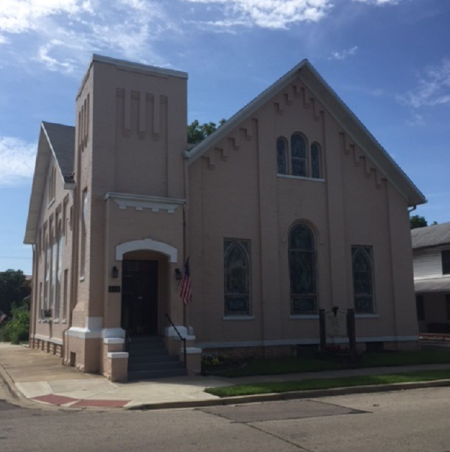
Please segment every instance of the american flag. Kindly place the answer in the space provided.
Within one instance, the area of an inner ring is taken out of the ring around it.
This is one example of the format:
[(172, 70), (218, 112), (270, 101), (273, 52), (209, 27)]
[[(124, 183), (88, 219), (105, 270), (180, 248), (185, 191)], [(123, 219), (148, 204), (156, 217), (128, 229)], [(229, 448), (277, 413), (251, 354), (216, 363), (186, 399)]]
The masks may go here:
[(185, 263), (184, 268), (184, 273), (182, 278), (181, 287), (180, 297), (184, 304), (189, 304), (192, 300), (191, 282), (190, 280), (189, 257), (188, 257)]

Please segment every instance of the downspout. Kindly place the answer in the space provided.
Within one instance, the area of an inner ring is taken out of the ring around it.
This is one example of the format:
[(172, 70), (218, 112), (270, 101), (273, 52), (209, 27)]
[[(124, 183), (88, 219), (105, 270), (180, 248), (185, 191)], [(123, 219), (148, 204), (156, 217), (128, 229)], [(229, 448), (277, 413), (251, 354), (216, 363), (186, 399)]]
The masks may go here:
[(38, 292), (38, 261), (36, 257), (36, 248), (35, 244), (32, 244), (32, 256), (33, 261), (32, 270), (32, 285), (31, 292), (30, 309), (31, 313), (30, 320), (30, 324), (29, 345), (34, 349), (34, 339), (36, 330), (36, 326), (37, 316), (36, 314), (39, 309), (38, 302), (39, 297), (37, 296)]
[[(185, 202), (183, 206), (182, 231), (183, 247), (183, 251), (182, 266), (186, 260), (187, 256), (187, 215), (189, 208), (189, 195), (188, 172), (188, 156), (183, 152), (184, 178), (184, 194)], [(188, 331), (188, 326), (187, 305), (183, 302), (183, 323)]]

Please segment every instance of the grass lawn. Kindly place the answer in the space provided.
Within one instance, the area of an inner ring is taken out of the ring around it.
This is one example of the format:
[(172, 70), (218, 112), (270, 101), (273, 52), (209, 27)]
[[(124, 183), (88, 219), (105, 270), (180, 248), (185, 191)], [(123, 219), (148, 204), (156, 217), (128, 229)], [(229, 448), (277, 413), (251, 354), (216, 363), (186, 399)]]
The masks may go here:
[[(243, 366), (214, 373), (217, 375), (228, 377), (237, 377), (261, 375), (272, 375), (294, 373), (313, 372), (342, 369), (343, 365), (339, 362), (308, 356), (301, 357), (262, 359), (254, 359), (249, 361)], [(421, 350), (419, 351), (403, 352), (399, 351), (391, 352), (380, 352), (366, 353), (362, 355), (359, 367), (384, 367), (408, 365), (431, 364), (450, 363), (450, 351), (446, 350)]]
[(211, 388), (206, 389), (205, 392), (221, 397), (228, 397), (249, 395), (275, 393), (319, 389), (327, 389), (345, 387), (375, 385), (409, 382), (429, 381), (445, 379), (450, 379), (450, 370), (426, 370), (422, 371), (374, 376), (364, 376), (337, 378), (321, 379), (313, 379), (300, 381), (278, 382), (271, 382)]

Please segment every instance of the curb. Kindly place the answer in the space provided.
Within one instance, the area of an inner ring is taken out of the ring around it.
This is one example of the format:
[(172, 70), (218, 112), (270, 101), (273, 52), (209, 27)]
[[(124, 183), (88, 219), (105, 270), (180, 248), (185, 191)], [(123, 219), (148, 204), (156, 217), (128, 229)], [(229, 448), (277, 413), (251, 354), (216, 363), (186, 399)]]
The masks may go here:
[(442, 387), (450, 386), (450, 378), (443, 380), (439, 380), (423, 382), (397, 383), (378, 385), (359, 386), (338, 388), (314, 390), (296, 391), (281, 393), (262, 394), (245, 396), (230, 397), (218, 398), (213, 400), (172, 402), (148, 403), (122, 408), (125, 410), (152, 410), (184, 408), (200, 408), (204, 407), (233, 405), (262, 402), (324, 397), (368, 393), (388, 392), (392, 391)]
[(10, 397), (5, 400), (7, 403), (25, 408), (38, 408), (33, 401), (30, 400), (25, 397), (16, 386), (13, 380), (9, 374), (3, 366), (3, 365), (0, 361), (0, 378), (4, 384), (3, 386)]

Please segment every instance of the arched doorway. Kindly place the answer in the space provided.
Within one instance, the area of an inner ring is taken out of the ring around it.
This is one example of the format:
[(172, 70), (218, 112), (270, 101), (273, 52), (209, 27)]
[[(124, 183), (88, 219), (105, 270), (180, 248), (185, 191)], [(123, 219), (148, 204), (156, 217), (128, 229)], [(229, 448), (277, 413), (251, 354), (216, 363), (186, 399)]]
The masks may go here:
[(131, 258), (123, 260), (122, 269), (122, 328), (127, 332), (129, 336), (146, 335), (158, 335), (158, 285), (159, 280), (158, 275), (158, 260), (136, 259)]
[(129, 336), (153, 336), (162, 334), (164, 321), (165, 304), (169, 298), (168, 275), (170, 264), (177, 261), (177, 249), (167, 244), (149, 239), (143, 239), (124, 243), (116, 247), (116, 259), (122, 262), (122, 293), (121, 326)]

